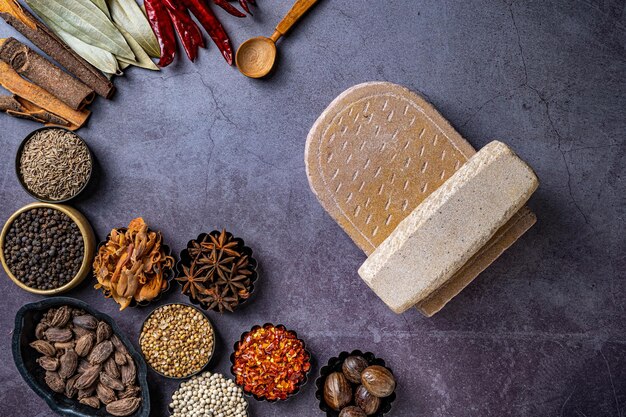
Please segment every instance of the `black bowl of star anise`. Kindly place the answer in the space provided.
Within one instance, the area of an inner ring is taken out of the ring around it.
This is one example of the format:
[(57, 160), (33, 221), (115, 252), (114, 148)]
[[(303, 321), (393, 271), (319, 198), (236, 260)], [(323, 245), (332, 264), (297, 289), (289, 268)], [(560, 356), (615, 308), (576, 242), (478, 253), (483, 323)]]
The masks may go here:
[(188, 296), (192, 303), (200, 306), (204, 309), (219, 312), (233, 312), (247, 302), (252, 296), (257, 278), (257, 261), (252, 257), (253, 252), (251, 248), (247, 247), (242, 239), (234, 237), (230, 232), (215, 230), (209, 233), (200, 234), (197, 239), (189, 241), (185, 250), (181, 251), (179, 261), (176, 267), (177, 276), (176, 281), (181, 285), (183, 294)]

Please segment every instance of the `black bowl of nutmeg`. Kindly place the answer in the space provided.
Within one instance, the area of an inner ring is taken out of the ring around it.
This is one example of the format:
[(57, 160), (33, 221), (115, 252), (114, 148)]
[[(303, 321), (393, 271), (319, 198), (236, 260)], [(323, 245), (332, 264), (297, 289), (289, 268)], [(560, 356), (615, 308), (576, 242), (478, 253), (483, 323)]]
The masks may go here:
[(341, 352), (338, 357), (331, 358), (326, 366), (321, 368), (320, 375), (316, 381), (316, 398), (320, 401), (319, 408), (329, 417), (380, 417), (389, 412), (395, 398), (396, 380), (391, 370), (386, 366), (385, 361), (377, 357), (371, 352), (364, 353), (359, 350), (355, 350), (350, 353), (346, 352)]
[(94, 161), (93, 156), (85, 141), (75, 133), (67, 129), (59, 127), (43, 127), (32, 132), (21, 142), (16, 155), (15, 168), (18, 179), (25, 191), (37, 200), (48, 203), (62, 203), (76, 198), (87, 186), (92, 176)]

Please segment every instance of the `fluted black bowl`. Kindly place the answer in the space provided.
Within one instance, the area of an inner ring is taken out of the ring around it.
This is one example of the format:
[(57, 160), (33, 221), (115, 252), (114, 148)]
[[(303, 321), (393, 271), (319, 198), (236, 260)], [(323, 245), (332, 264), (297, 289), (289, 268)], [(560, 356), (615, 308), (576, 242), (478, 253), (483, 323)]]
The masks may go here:
[[(340, 412), (335, 410), (328, 406), (324, 400), (324, 385), (327, 377), (334, 372), (342, 372), (342, 366), (346, 358), (350, 356), (361, 356), (367, 361), (369, 366), (378, 365), (386, 367), (384, 360), (377, 358), (373, 353), (369, 352), (364, 353), (359, 350), (355, 350), (349, 353), (344, 351), (340, 353), (338, 357), (334, 357), (330, 358), (327, 365), (321, 368), (320, 375), (315, 382), (317, 390), (315, 395), (319, 402), (319, 407), (321, 411), (325, 412), (327, 417), (338, 417)], [(381, 398), (381, 402), (377, 412), (369, 417), (381, 417), (390, 411), (392, 404), (396, 397), (395, 390), (389, 397)], [(359, 385), (351, 383), (353, 390)], [(387, 367), (390, 372), (392, 371)]]
[[(257, 261), (253, 256), (253, 250), (245, 244), (243, 239), (233, 236), (230, 232), (226, 232), (227, 237), (237, 242), (237, 248), (243, 255), (247, 255), (249, 262), (249, 267), (252, 272), (250, 279), (251, 285), (249, 289), (250, 298), (240, 301), (232, 310), (236, 311), (249, 302), (253, 297), (255, 290), (255, 283), (258, 278), (258, 274), (257, 269), (258, 265)], [(176, 271), (177, 277), (183, 276), (185, 267), (189, 268), (191, 264), (192, 260), (189, 250), (195, 242), (206, 242), (208, 238), (210, 241), (210, 236), (217, 237), (222, 233), (218, 230), (214, 230), (208, 233), (202, 233), (194, 240), (190, 240), (185, 248), (180, 253), (179, 260), (176, 265)], [(209, 310), (209, 305), (206, 303), (191, 296), (191, 294), (183, 294), (187, 296), (192, 304), (200, 306), (203, 310)], [(182, 290), (184, 284), (178, 282)], [(219, 311), (216, 306), (213, 311)]]
[[(174, 265), (170, 268), (163, 268), (163, 278), (166, 283), (166, 286), (154, 299), (138, 302), (133, 298), (128, 307), (130, 308), (141, 307), (145, 307), (161, 299), (163, 295), (168, 293), (171, 288), (171, 282), (174, 278), (176, 263), (176, 259), (172, 252), (171, 248), (169, 246), (162, 243), (161, 248), (166, 256), (172, 256), (174, 259)], [(97, 245), (95, 256), (98, 256), (100, 249), (108, 243), (111, 237), (111, 233), (109, 233), (104, 240)], [(128, 228), (126, 227), (119, 227), (121, 228), (116, 228), (119, 233), (125, 233)], [(110, 292), (104, 288), (100, 288), (103, 294), (108, 297)], [(92, 269), (92, 275), (97, 283), (96, 271)], [(153, 232), (153, 229), (148, 228), (148, 233)]]
[(285, 400), (275, 399), (268, 399), (265, 397), (258, 396), (248, 391), (245, 387), (238, 384), (237, 381), (237, 376), (234, 371), (235, 361), (235, 354), (246, 337), (251, 333), (261, 328), (272, 327), (278, 328), (285, 330), (294, 335), (296, 339), (300, 341), (305, 352), (308, 356), (310, 365), (313, 359), (310, 351), (306, 347), (305, 341), (298, 337), (297, 333), (292, 330), (288, 330), (283, 324), (274, 325), (270, 323), (266, 323), (262, 326), (256, 325), (249, 331), (242, 333), (239, 340), (233, 345), (233, 352), (230, 356), (231, 365), (230, 370), (235, 379), (235, 384), (241, 387), (245, 395), (253, 397), (256, 401), (265, 401), (271, 403), (279, 401), (287, 401), (299, 393), (304, 385), (308, 382), (308, 376), (310, 372), (310, 369), (305, 372), (303, 380), (297, 385), (294, 391), (289, 394)]
[(96, 410), (73, 399), (68, 399), (62, 394), (53, 392), (44, 381), (45, 371), (37, 364), (36, 359), (41, 356), (36, 350), (29, 346), (30, 342), (36, 340), (35, 333), (36, 325), (47, 310), (65, 305), (80, 309), (109, 324), (128, 350), (137, 366), (137, 380), (141, 389), (142, 401), (140, 408), (130, 417), (150, 417), (150, 401), (149, 390), (146, 377), (147, 373), (147, 367), (143, 358), (137, 351), (112, 318), (92, 308), (89, 304), (76, 299), (65, 297), (52, 297), (39, 302), (24, 305), (16, 314), (12, 343), (12, 353), (17, 368), (24, 380), (37, 395), (44, 399), (51, 409), (60, 415), (74, 417), (100, 417), (109, 416), (104, 407)]

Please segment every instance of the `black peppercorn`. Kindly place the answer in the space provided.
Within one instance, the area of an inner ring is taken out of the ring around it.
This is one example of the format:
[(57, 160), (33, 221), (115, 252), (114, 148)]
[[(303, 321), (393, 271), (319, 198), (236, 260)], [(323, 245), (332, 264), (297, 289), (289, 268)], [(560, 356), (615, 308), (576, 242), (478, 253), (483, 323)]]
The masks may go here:
[(84, 255), (84, 249), (82, 236), (78, 227), (69, 216), (57, 210), (36, 208), (20, 214), (12, 223), (5, 238), (5, 257), (8, 268), (19, 281), (32, 288), (44, 290), (48, 290), (60, 287), (68, 283), (79, 271)]

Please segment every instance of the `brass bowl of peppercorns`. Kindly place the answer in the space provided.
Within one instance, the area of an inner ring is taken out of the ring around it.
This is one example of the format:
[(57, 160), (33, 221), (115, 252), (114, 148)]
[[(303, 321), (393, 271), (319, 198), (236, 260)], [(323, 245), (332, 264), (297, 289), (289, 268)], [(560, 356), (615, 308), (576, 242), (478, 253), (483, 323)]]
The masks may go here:
[(381, 417), (390, 411), (392, 404), (395, 399), (396, 380), (391, 370), (385, 366), (385, 361), (377, 357), (371, 352), (364, 353), (359, 350), (349, 352), (342, 352), (336, 357), (329, 359), (328, 364), (320, 369), (320, 375), (316, 381), (316, 397), (319, 401), (319, 408), (329, 417)]
[(76, 209), (64, 205), (45, 203), (32, 203), (21, 208), (11, 215), (5, 224), (0, 235), (0, 261), (8, 277), (18, 286), (28, 292), (43, 295), (56, 295), (66, 292), (75, 287), (89, 274), (95, 249), (95, 238), (93, 230), (86, 218)]
[(188, 296), (190, 301), (206, 310), (211, 310), (222, 313), (227, 311), (233, 312), (247, 302), (251, 297), (254, 291), (257, 278), (257, 261), (252, 257), (253, 252), (251, 248), (247, 247), (242, 239), (234, 237), (230, 232), (215, 230), (209, 233), (200, 234), (197, 239), (189, 241), (186, 249), (181, 251), (179, 261), (176, 267), (177, 273), (176, 280), (181, 286), (182, 293)]

